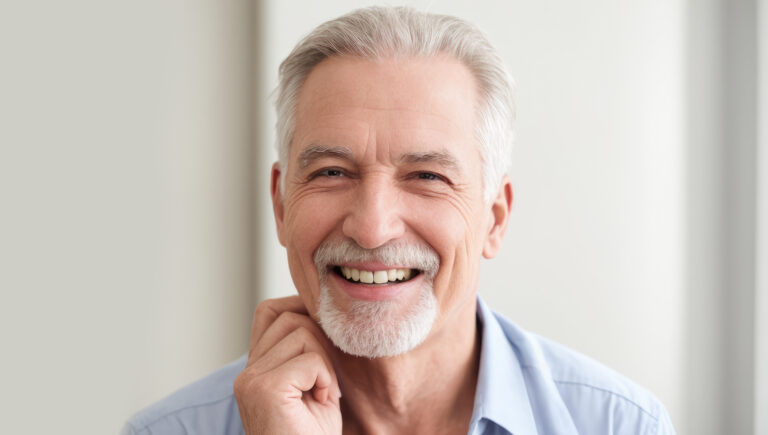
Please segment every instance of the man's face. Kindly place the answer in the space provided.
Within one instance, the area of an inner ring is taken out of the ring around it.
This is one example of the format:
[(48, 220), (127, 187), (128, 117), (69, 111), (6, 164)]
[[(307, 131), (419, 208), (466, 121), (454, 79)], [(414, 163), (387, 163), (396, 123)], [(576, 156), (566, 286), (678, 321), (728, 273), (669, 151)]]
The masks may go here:
[[(353, 57), (333, 57), (318, 64), (308, 76), (299, 96), (284, 193), (276, 187), (279, 169), (273, 168), (273, 197), (280, 241), (287, 248), (290, 270), (295, 284), (310, 313), (317, 319), (322, 292), (335, 311), (344, 314), (358, 305), (387, 305), (389, 319), (397, 323), (422, 302), (425, 290), (434, 295), (436, 317), (430, 333), (434, 335), (468, 309), (473, 310), (480, 255), (489, 249), (489, 233), (495, 225), (491, 207), (483, 202), (481, 156), (475, 139), (477, 95), (474, 79), (466, 66), (451, 58), (441, 57), (370, 60)], [(337, 248), (335, 262), (316, 268), (315, 256), (319, 247), (354, 247), (348, 259)], [(429, 271), (411, 268), (419, 262), (408, 264), (419, 252), (440, 262), (432, 278)], [(398, 256), (401, 246), (416, 247), (416, 254)]]

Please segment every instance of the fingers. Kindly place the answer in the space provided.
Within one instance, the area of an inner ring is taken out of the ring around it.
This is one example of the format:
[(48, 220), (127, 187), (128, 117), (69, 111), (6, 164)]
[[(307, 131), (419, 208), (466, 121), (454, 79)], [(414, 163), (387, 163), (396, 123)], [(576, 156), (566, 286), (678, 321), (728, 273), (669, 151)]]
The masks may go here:
[(251, 344), (258, 342), (261, 336), (272, 323), (284, 312), (290, 312), (307, 315), (307, 311), (303, 302), (299, 296), (296, 295), (282, 298), (267, 300), (259, 304), (255, 310), (251, 334)]
[(251, 348), (251, 357), (256, 359), (265, 353), (274, 346), (281, 340), (297, 329), (301, 328), (312, 334), (313, 340), (323, 346), (323, 349), (327, 352), (331, 351), (332, 345), (318, 325), (306, 315), (297, 314), (293, 312), (284, 312), (266, 329), (256, 343), (252, 343)]
[[(303, 393), (314, 388), (313, 396), (318, 402), (323, 403), (330, 397), (330, 390), (335, 383), (335, 379), (321, 355), (314, 352), (309, 352), (296, 356), (275, 369), (273, 374), (278, 378), (288, 380), (288, 386), (292, 389), (285, 392), (290, 396), (296, 398), (300, 398)], [(333, 398), (338, 400), (338, 394)]]
[[(332, 425), (333, 432), (341, 432), (340, 398), (341, 394), (336, 374), (329, 356), (332, 345), (315, 321), (310, 318), (302, 301), (297, 295), (263, 302), (257, 307), (252, 325), (249, 358), (245, 369), (235, 378), (233, 389), (246, 433), (313, 433), (321, 422)], [(311, 391), (311, 401), (304, 395)]]
[(247, 368), (236, 377), (233, 387), (238, 403), (249, 404), (259, 407), (258, 403), (266, 400), (265, 405), (268, 407), (280, 402), (270, 401), (269, 397), (287, 399), (302, 400), (304, 392), (312, 390), (312, 395), (317, 402), (324, 403), (329, 400), (337, 406), (341, 395), (333, 373), (326, 364), (322, 356), (315, 352), (307, 352), (296, 356), (267, 372), (261, 373), (256, 373), (253, 368)]
[(335, 372), (327, 349), (332, 346), (318, 326), (308, 316), (285, 311), (278, 318), (264, 333), (261, 338), (252, 348), (247, 367), (253, 367), (256, 372), (263, 373), (274, 369), (286, 363), (292, 359), (304, 353), (314, 353), (319, 355), (331, 376), (333, 388), (332, 393), (338, 396), (340, 392)]
[(313, 334), (303, 327), (298, 327), (277, 342), (275, 345), (268, 348), (262, 353), (254, 353), (254, 358), (260, 367), (259, 371), (267, 371), (272, 369), (303, 353), (307, 353), (312, 352), (317, 353), (324, 357), (325, 362), (332, 367), (325, 353), (323, 346), (318, 342)]
[(326, 386), (316, 385), (313, 392), (314, 396), (326, 398), (329, 394), (337, 397), (341, 394), (332, 362), (329, 355), (333, 346), (315, 321), (310, 318), (302, 301), (298, 296), (264, 301), (257, 307), (252, 327), (250, 351), (246, 369), (254, 375), (259, 376), (272, 371), (282, 370), (282, 366), (287, 364), (303, 354), (317, 354), (330, 380), (328, 385), (332, 387), (330, 392)]
[[(293, 359), (303, 354), (314, 354), (319, 356), (331, 378), (332, 393), (338, 396), (342, 395), (338, 386), (337, 377), (333, 365), (327, 353), (322, 345), (318, 342), (313, 334), (303, 327), (299, 327), (286, 336), (264, 354), (255, 360), (254, 367), (258, 367), (258, 372), (265, 372), (273, 370), (287, 363)], [(324, 389), (325, 385), (315, 385), (316, 388)]]

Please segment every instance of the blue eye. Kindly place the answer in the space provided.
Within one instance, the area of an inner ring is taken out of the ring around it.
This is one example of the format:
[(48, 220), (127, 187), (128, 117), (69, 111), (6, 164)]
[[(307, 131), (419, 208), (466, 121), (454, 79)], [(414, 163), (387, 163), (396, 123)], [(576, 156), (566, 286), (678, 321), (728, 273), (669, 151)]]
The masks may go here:
[(423, 172), (418, 174), (418, 178), (420, 179), (427, 180), (438, 180), (441, 178), (435, 174), (426, 172)]

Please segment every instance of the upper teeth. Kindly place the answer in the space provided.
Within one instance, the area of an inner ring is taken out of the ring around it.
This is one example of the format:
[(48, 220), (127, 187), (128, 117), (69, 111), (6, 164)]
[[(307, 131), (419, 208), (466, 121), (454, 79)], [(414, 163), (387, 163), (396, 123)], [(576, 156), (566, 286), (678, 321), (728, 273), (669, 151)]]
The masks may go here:
[(371, 271), (358, 269), (342, 266), (341, 269), (342, 274), (348, 279), (365, 283), (385, 283), (389, 281), (397, 281), (410, 279), (412, 274), (412, 269), (395, 269)]

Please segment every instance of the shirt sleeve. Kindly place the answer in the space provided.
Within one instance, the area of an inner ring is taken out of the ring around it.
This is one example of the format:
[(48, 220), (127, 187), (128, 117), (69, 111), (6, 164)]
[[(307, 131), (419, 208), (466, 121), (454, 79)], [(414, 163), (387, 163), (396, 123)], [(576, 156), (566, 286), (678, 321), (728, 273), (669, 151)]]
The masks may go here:
[(139, 434), (129, 422), (126, 422), (120, 432), (120, 435), (139, 435)]
[(670, 417), (666, 409), (662, 406), (658, 421), (656, 435), (677, 435), (671, 421)]

